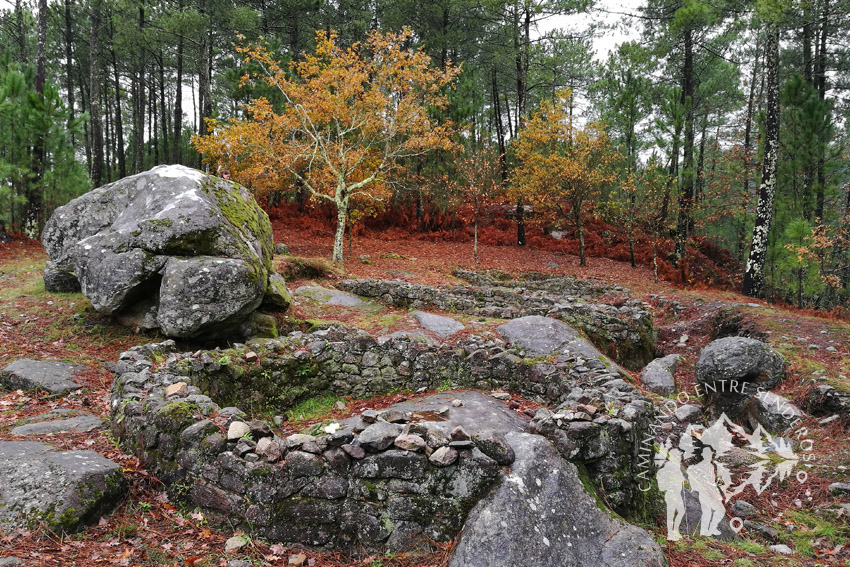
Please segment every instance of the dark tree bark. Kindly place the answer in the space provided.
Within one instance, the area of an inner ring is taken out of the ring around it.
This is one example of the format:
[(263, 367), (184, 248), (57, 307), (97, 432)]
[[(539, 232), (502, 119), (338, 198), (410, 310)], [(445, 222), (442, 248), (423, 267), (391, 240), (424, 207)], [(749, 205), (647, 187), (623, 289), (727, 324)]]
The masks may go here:
[[(74, 66), (73, 59), (73, 41), (71, 11), (71, 0), (64, 0), (65, 46), (66, 68), (66, 82), (67, 98), (69, 114), (69, 124), (75, 120), (75, 99), (73, 75), (73, 70)], [(76, 143), (75, 134), (72, 130), (71, 135), (71, 143), (73, 147)]]
[[(182, 34), (177, 39), (176, 73), (174, 111), (172, 147), (172, 162), (176, 164), (180, 162), (180, 154), (182, 127), (183, 120), (182, 101), (183, 65), (183, 50), (184, 40)], [(183, 7), (183, 0), (179, 0), (178, 8), (182, 13)]]
[(160, 122), (162, 138), (162, 153), (163, 163), (169, 160), (170, 155), (168, 143), (168, 115), (166, 111), (165, 77), (164, 70), (164, 57), (161, 49), (158, 56), (159, 76), (159, 91), (160, 113)]
[[(829, 0), (823, 0), (821, 18), (820, 41), (816, 65), (816, 87), (821, 101), (825, 101), (826, 89), (826, 58), (829, 11)], [(827, 148), (828, 140), (819, 140), (818, 157), (816, 166), (817, 174), (817, 185), (815, 215), (817, 219), (823, 220), (824, 215), (825, 193), (826, 178), (825, 173), (825, 153)]]
[(114, 127), (116, 143), (116, 154), (118, 166), (118, 174), (119, 178), (123, 178), (127, 176), (125, 153), (125, 146), (123, 128), (123, 122), (121, 100), (121, 89), (119, 71), (116, 55), (114, 49), (110, 49), (113, 71), (113, 86), (115, 101), (115, 109)]
[[(27, 202), (24, 218), (24, 225), (32, 235), (40, 233), (41, 225), (41, 213), (43, 197), (40, 183), (44, 176), (46, 166), (45, 159), (46, 147), (45, 132), (37, 132), (33, 153), (33, 168), (34, 176), (26, 188), (25, 195)], [(38, 97), (42, 99), (46, 75), (46, 47), (47, 13), (47, 0), (39, 0), (38, 7), (38, 30), (35, 90)]]
[(695, 138), (694, 119), (694, 93), (693, 44), (693, 30), (689, 27), (685, 29), (684, 42), (684, 54), (682, 99), (685, 109), (685, 134), (683, 148), (683, 168), (681, 186), (679, 198), (679, 211), (677, 225), (677, 233), (675, 254), (676, 262), (680, 262), (685, 257), (686, 244), (691, 224), (691, 212), (694, 195), (694, 142)]
[(90, 174), (95, 187), (102, 185), (103, 162), (103, 140), (100, 92), (100, 53), (101, 47), (99, 39), (102, 13), (102, 0), (92, 0), (90, 7), (90, 35), (89, 39), (90, 47), (89, 77), (90, 81), (89, 96), (90, 124), (90, 140), (92, 156)]
[(779, 142), (780, 112), (779, 87), (779, 37), (778, 24), (771, 21), (768, 25), (765, 49), (766, 85), (766, 98), (765, 141), (762, 174), (756, 216), (749, 257), (745, 268), (742, 292), (745, 296), (756, 297), (761, 294), (764, 281), (764, 269), (772, 221), (777, 173)]
[[(144, 158), (143, 154), (145, 131), (146, 94), (145, 71), (145, 61), (141, 51), (137, 54), (136, 63), (136, 77), (134, 81), (134, 120), (133, 127), (134, 131), (133, 136), (133, 172), (138, 174), (144, 167)], [(138, 17), (138, 28), (139, 36), (142, 36), (144, 25), (144, 7), (140, 5)]]

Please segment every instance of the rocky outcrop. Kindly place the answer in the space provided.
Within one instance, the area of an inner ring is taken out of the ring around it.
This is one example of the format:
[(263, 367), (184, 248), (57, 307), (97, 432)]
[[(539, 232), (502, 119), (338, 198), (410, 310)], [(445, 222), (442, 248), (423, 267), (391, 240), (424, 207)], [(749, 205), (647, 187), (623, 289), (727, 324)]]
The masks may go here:
[[(47, 290), (62, 291), (72, 289), (74, 278), (97, 311), (114, 316), (123, 324), (145, 328), (159, 328), (167, 335), (177, 337), (215, 336), (235, 333), (264, 300), (271, 276), (272, 234), (268, 218), (244, 187), (182, 166), (161, 166), (96, 189), (58, 208), (45, 226), (41, 239), (50, 258), (44, 275)], [(272, 281), (274, 297), (266, 303), (282, 307), (288, 300), (279, 280)]]
[(41, 522), (57, 533), (76, 531), (97, 520), (102, 515), (109, 512), (122, 497), (126, 489), (121, 466), (91, 451), (57, 451), (52, 447), (43, 443), (0, 441), (0, 529), (9, 529), (15, 527), (31, 527)]
[[(358, 295), (377, 299), (394, 306), (420, 308), (430, 305), (442, 310), (480, 316), (513, 319), (533, 315), (556, 318), (581, 331), (603, 352), (627, 368), (637, 370), (646, 365), (655, 355), (655, 339), (651, 316), (646, 305), (639, 301), (618, 297), (609, 304), (592, 299), (601, 291), (586, 291), (585, 281), (574, 278), (546, 277), (530, 280), (504, 281), (483, 275), (473, 276), (474, 272), (464, 272), (465, 276), (483, 286), (461, 286), (436, 288), (399, 280), (345, 280), (340, 284), (342, 288)], [(589, 289), (608, 289), (600, 282), (591, 282)], [(577, 291), (582, 292), (580, 296), (570, 294)], [(626, 293), (621, 287), (617, 294)]]
[(814, 416), (836, 415), (843, 421), (845, 425), (850, 425), (850, 393), (835, 388), (829, 385), (822, 384), (813, 388), (806, 397), (804, 407)]
[(0, 371), (0, 387), (11, 389), (32, 390), (42, 390), (54, 395), (62, 395), (70, 391), (78, 389), (82, 387), (71, 378), (78, 371), (79, 367), (69, 363), (54, 361), (40, 361), (28, 359), (20, 359), (11, 363)]
[(516, 458), (509, 472), (503, 472), (501, 484), (472, 509), (450, 563), (450, 567), (494, 567), (510, 565), (550, 565), (554, 567), (570, 567), (580, 565), (603, 565), (607, 567), (660, 567), (667, 564), (660, 547), (646, 531), (607, 515), (586, 491), (575, 466), (565, 460), (545, 438), (521, 432), (508, 432), (506, 438), (516, 452)]
[(759, 340), (742, 337), (728, 337), (713, 341), (702, 350), (695, 369), (695, 377), (701, 391), (708, 401), (709, 408), (715, 417), (724, 412), (730, 419), (737, 420), (744, 418), (748, 404), (759, 391), (768, 391), (776, 387), (784, 377), (785, 363), (783, 357), (771, 349), (769, 345)]

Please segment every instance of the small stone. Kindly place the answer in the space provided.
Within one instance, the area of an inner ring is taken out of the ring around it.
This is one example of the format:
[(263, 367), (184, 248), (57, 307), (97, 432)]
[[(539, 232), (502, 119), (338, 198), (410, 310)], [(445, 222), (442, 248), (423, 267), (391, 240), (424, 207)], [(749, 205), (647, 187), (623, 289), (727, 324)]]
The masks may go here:
[(173, 396), (182, 397), (188, 396), (188, 387), (187, 383), (182, 381), (169, 385), (166, 389), (165, 394), (166, 398)]
[(437, 449), (448, 445), (451, 441), (448, 435), (441, 429), (434, 427), (428, 427), (425, 433), (425, 440), (428, 447), (433, 449)]
[(744, 520), (743, 524), (745, 528), (753, 532), (759, 533), (761, 535), (770, 540), (775, 540), (779, 534), (778, 530), (772, 527), (762, 523), (748, 520)]
[(461, 407), (464, 405), (462, 400), (458, 399), (455, 399), (451, 402), (454, 407)]
[(267, 422), (263, 420), (253, 420), (248, 423), (250, 428), (251, 432), (253, 438), (257, 440), (268, 437), (272, 437), (273, 435), (271, 428)]
[(444, 417), (448, 416), (450, 409), (449, 407), (445, 406), (437, 410), (437, 412), (436, 412), (439, 416)]
[(677, 420), (683, 423), (695, 422), (701, 417), (703, 410), (701, 406), (694, 404), (686, 404), (677, 408), (674, 413)]
[(598, 410), (595, 406), (587, 404), (581, 404), (577, 406), (577, 409), (581, 410), (588, 414), (592, 416), (596, 414)]
[(732, 504), (731, 510), (734, 515), (738, 517), (746, 519), (754, 517), (757, 513), (757, 509), (753, 505), (748, 502), (742, 500), (738, 500)]
[(661, 430), (667, 432), (672, 431), (673, 429), (673, 424), (669, 422), (661, 424)]
[(22, 561), (16, 557), (10, 556), (11, 557), (0, 558), (0, 567), (17, 567), (23, 565)]
[(679, 345), (684, 346), (689, 340), (689, 336), (686, 334), (682, 334), (679, 339), (678, 343)]
[(347, 405), (343, 401), (339, 400), (334, 403), (334, 409), (342, 411), (347, 409)]
[(300, 553), (296, 555), (291, 555), (288, 560), (288, 565), (296, 567), (303, 567), (307, 562), (307, 557), (304, 553)]
[(274, 246), (274, 255), (290, 255), (290, 250), (286, 244), (282, 243), (276, 243)]
[(392, 423), (405, 423), (409, 421), (409, 417), (405, 413), (398, 410), (390, 409), (380, 413), (380, 418), (387, 422)]
[(311, 435), (301, 434), (294, 434), (289, 436), (284, 439), (284, 445), (286, 450), (290, 450), (301, 449), (305, 444), (314, 443), (315, 441), (315, 437)]
[(776, 544), (769, 547), (770, 550), (784, 555), (793, 555), (793, 550), (785, 544)]
[(273, 418), (273, 422), (275, 426), (276, 427), (280, 427), (283, 425), (284, 421), (284, 416), (279, 415), (275, 415)]
[(421, 437), (417, 435), (401, 435), (395, 439), (394, 444), (401, 449), (415, 452), (424, 450), (426, 446), (425, 440)]
[(376, 422), (365, 429), (359, 436), (360, 443), (364, 448), (376, 451), (383, 451), (390, 447), (398, 436), (402, 433), (402, 426), (398, 424), (385, 422)]
[(470, 435), (466, 432), (462, 426), (459, 425), (453, 429), (451, 433), (451, 439), (454, 441), (459, 441), (470, 440)]
[(263, 437), (258, 442), (255, 451), (262, 459), (268, 462), (277, 462), (282, 456), (279, 444), (271, 437)]
[(352, 458), (357, 460), (365, 458), (365, 452), (363, 448), (357, 445), (345, 444), (341, 446), (342, 450)]
[(368, 409), (370, 410), (365, 410), (360, 414), (360, 418), (367, 423), (376, 423), (378, 416), (378, 412), (374, 410)]
[(371, 263), (371, 256), (368, 254), (362, 254), (358, 256), (358, 260), (363, 264), (367, 264)]
[(470, 449), (474, 447), (475, 445), (471, 439), (469, 440), (465, 440), (453, 441), (449, 443), (449, 447), (459, 450)]
[(510, 393), (506, 392), (499, 391), (497, 392), (491, 392), (491, 396), (496, 399), (499, 400), (506, 401), (504, 400), (509, 400), (511, 397)]
[(439, 448), (433, 452), (429, 459), (432, 464), (439, 467), (445, 467), (454, 463), (458, 457), (458, 453), (455, 449), (445, 446)]
[(256, 447), (256, 443), (252, 440), (244, 438), (242, 438), (237, 441), (236, 446), (233, 451), (234, 454), (240, 457), (245, 457), (249, 453), (253, 451)]
[(830, 494), (839, 496), (844, 495), (850, 495), (850, 483), (835, 482), (829, 485), (828, 489)]
[(839, 415), (835, 414), (831, 416), (830, 416), (819, 421), (819, 426), (824, 426), (829, 424), (839, 419)]
[(227, 433), (227, 441), (234, 441), (240, 439), (247, 434), (249, 434), (251, 430), (250, 426), (246, 423), (239, 421), (235, 421), (230, 424)]
[(515, 454), (513, 449), (506, 439), (504, 435), (491, 430), (488, 430), (472, 437), (476, 446), (486, 455), (494, 460), (499, 464), (504, 466), (512, 464), (515, 459)]
[(255, 362), (258, 360), (258, 356), (256, 352), (250, 351), (246, 353), (245, 354), (245, 358), (246, 362)]
[(247, 539), (243, 536), (234, 536), (225, 541), (225, 553), (232, 553), (244, 547), (248, 543)]
[(838, 350), (833, 346), (827, 346), (825, 350), (829, 352), (835, 352)]
[(514, 400), (509, 400), (507, 404), (508, 408), (514, 410), (518, 409), (520, 406), (520, 404)]
[(253, 565), (250, 561), (244, 560), (231, 560), (227, 562), (227, 567), (253, 567)]

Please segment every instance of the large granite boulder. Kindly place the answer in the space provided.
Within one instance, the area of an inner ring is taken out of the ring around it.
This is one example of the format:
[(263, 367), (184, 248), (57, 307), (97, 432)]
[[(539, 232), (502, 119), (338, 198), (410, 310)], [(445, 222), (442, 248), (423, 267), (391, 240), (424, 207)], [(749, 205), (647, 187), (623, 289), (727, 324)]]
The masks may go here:
[(121, 466), (91, 451), (56, 451), (50, 445), (34, 442), (22, 442), (0, 441), (0, 531), (16, 527), (26, 527), (42, 521), (56, 533), (76, 531), (98, 520), (101, 515), (109, 512), (122, 497), (126, 489)]
[(784, 377), (785, 367), (784, 358), (765, 343), (755, 339), (743, 337), (727, 337), (713, 341), (702, 350), (695, 369), (695, 376), (701, 392), (707, 399), (711, 412), (715, 416), (725, 413), (730, 419), (737, 420), (743, 418), (749, 403), (759, 391), (768, 391), (776, 387)]
[[(272, 231), (269, 219), (244, 187), (184, 166), (160, 166), (96, 189), (57, 209), (44, 228), (41, 240), (50, 258), (45, 271), (45, 286), (52, 291), (71, 291), (76, 280), (97, 311), (115, 316), (123, 324), (145, 328), (160, 328), (167, 336), (182, 337), (225, 335), (237, 329), (262, 302), (269, 287), (273, 249)], [(280, 279), (273, 279), (274, 298), (266, 304), (284, 307), (289, 295), (280, 291)]]
[(515, 460), (509, 471), (504, 471), (500, 485), (477, 504), (469, 514), (449, 567), (496, 567), (520, 565), (550, 565), (554, 567), (570, 567), (588, 565), (611, 567), (645, 567), (666, 565), (663, 553), (650, 534), (642, 529), (612, 517), (588, 494), (575, 466), (564, 460), (550, 442), (541, 436), (519, 432), (508, 432), (506, 438), (515, 451)]

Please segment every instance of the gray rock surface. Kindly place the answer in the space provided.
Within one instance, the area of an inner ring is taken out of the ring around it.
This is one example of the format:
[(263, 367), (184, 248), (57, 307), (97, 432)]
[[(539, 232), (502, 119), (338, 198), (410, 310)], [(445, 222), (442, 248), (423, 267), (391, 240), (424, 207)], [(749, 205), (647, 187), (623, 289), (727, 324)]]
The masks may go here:
[(538, 355), (563, 354), (582, 357), (587, 360), (597, 359), (605, 361), (606, 365), (620, 369), (574, 329), (561, 321), (548, 317), (532, 315), (511, 320), (497, 327), (497, 331), (511, 344), (524, 350), (529, 353)]
[(755, 396), (748, 409), (748, 415), (751, 427), (755, 428), (760, 423), (768, 432), (781, 433), (798, 423), (805, 417), (802, 411), (792, 402), (783, 396), (766, 391), (762, 391)]
[(43, 229), (42, 242), (51, 260), (46, 269), (45, 284), (48, 290), (68, 287), (70, 273), (77, 279), (83, 292), (98, 311), (112, 315), (123, 324), (148, 328), (159, 328), (167, 335), (179, 337), (225, 335), (237, 329), (260, 304), (266, 292), (272, 259), (272, 234), (269, 219), (243, 186), (183, 166), (169, 165), (154, 168), (93, 190), (57, 209)]
[(357, 307), (367, 304), (362, 299), (353, 294), (346, 292), (314, 285), (306, 285), (298, 288), (293, 291), (294, 295), (303, 297), (324, 305), (351, 307)]
[(440, 337), (445, 338), (465, 328), (463, 324), (452, 318), (417, 310), (411, 313), (411, 314), (423, 328), (434, 333)]
[(709, 407), (713, 415), (718, 416), (723, 413), (733, 420), (742, 418), (750, 401), (760, 389), (767, 391), (777, 386), (784, 376), (785, 368), (784, 358), (773, 350), (769, 345), (759, 340), (743, 337), (726, 337), (712, 342), (703, 349), (695, 368), (696, 380), (709, 403)]
[(556, 567), (575, 567), (589, 565), (620, 567), (662, 566), (666, 563), (660, 548), (650, 535), (640, 528), (623, 523), (599, 509), (592, 496), (586, 493), (575, 466), (563, 460), (556, 449), (543, 437), (519, 432), (510, 432), (505, 436), (516, 451), (516, 459), (498, 487), (476, 505), (470, 513), (450, 563), (451, 567), (486, 567), (532, 565), (546, 565)]
[[(683, 489), (685, 508), (685, 515), (680, 527), (680, 531), (684, 534), (688, 534), (695, 536), (700, 534), (701, 526), (701, 505), (697, 491)], [(718, 524), (719, 535), (713, 535), (712, 537), (721, 541), (735, 541), (740, 539), (739, 535), (732, 527), (728, 517), (724, 517)]]
[(676, 408), (674, 414), (677, 420), (683, 423), (696, 423), (702, 416), (703, 410), (702, 406), (695, 404), (686, 404)]
[(675, 393), (676, 387), (673, 375), (678, 365), (684, 358), (680, 355), (672, 354), (661, 358), (653, 360), (641, 371), (640, 378), (641, 382), (646, 389), (654, 393), (665, 396)]
[(76, 433), (92, 431), (103, 426), (103, 422), (101, 418), (93, 415), (81, 415), (65, 419), (42, 421), (18, 426), (11, 430), (11, 434), (22, 436), (53, 434), (59, 433), (72, 432)]
[(123, 495), (126, 489), (121, 466), (91, 451), (56, 451), (50, 445), (34, 442), (18, 442), (0, 441), (0, 528), (25, 527), (33, 521), (43, 520), (55, 532), (71, 532), (76, 531), (97, 520), (102, 515), (109, 512)]
[(40, 361), (28, 359), (19, 359), (6, 366), (0, 373), (0, 386), (10, 389), (33, 390), (43, 390), (55, 395), (62, 395), (72, 390), (79, 389), (80, 385), (70, 379), (79, 368), (75, 365), (63, 362)]

